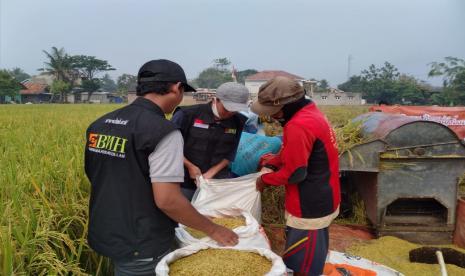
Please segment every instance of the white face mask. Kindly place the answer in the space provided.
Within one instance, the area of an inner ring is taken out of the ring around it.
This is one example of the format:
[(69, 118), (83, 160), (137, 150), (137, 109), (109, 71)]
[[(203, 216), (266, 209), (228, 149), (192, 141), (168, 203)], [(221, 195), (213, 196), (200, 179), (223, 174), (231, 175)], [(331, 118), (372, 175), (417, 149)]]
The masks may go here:
[(220, 119), (221, 119), (221, 118), (218, 111), (216, 104), (216, 99), (214, 99), (214, 101), (212, 103), (212, 111), (215, 116)]

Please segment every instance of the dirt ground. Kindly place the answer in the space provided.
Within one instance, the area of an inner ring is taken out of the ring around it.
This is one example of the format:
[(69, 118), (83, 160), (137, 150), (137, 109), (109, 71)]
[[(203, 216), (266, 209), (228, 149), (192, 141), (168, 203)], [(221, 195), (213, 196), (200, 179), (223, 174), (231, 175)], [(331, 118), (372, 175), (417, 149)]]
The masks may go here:
[(330, 250), (340, 251), (341, 252), (345, 252), (347, 248), (351, 247), (353, 244), (365, 241), (374, 239), (375, 237), (371, 230), (367, 227), (363, 226), (352, 225), (348, 226), (334, 224), (330, 226)]
[[(329, 231), (329, 249), (341, 252), (345, 252), (347, 248), (348, 248), (357, 243), (370, 240), (375, 238), (370, 229), (366, 227), (362, 226), (348, 226), (335, 224), (331, 224)], [(264, 225), (265, 230), (269, 239), (271, 243), (272, 249), (274, 252), (280, 255), (284, 252), (285, 244), (285, 228), (282, 226), (276, 226)]]

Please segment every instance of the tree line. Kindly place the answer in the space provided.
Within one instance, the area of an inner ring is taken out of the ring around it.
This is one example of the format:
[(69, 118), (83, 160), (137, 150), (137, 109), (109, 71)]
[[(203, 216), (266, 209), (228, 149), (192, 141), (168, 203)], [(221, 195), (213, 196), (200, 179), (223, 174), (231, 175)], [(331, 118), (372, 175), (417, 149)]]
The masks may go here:
[[(430, 63), (428, 77), (435, 77), (440, 76), (444, 79), (442, 87), (434, 87), (421, 80), (409, 75), (401, 73), (393, 64), (386, 62), (381, 66), (371, 65), (359, 74), (351, 76), (347, 81), (337, 86), (341, 90), (349, 92), (359, 92), (368, 103), (380, 104), (443, 105), (465, 105), (465, 60), (454, 57), (446, 57), (443, 61)], [(136, 76), (131, 74), (122, 74), (114, 81), (107, 72), (116, 69), (105, 60), (99, 59), (94, 56), (80, 55), (70, 55), (62, 48), (52, 47), (51, 51), (43, 51), (46, 58), (44, 68), (38, 69), (42, 73), (54, 76), (53, 82), (49, 89), (52, 94), (52, 101), (64, 102), (68, 93), (88, 92), (88, 100), (93, 92), (101, 90), (111, 92), (116, 92), (123, 96), (132, 87), (136, 85)], [(247, 77), (258, 72), (254, 69), (249, 69), (236, 71), (227, 57), (213, 60), (211, 66), (201, 71), (197, 77), (189, 81), (195, 88), (202, 88), (215, 89), (224, 82), (233, 81), (244, 83)], [(14, 68), (10, 70), (0, 70), (0, 96), (14, 96), (21, 89), (20, 82), (31, 77), (19, 68)], [(328, 81), (324, 79), (319, 80), (311, 79), (316, 81), (316, 92), (328, 91), (330, 87)]]
[[(428, 76), (431, 77), (443, 76), (443, 87), (434, 87), (425, 82), (407, 74), (400, 73), (396, 66), (388, 62), (378, 67), (373, 64), (359, 74), (353, 76), (347, 81), (337, 86), (340, 90), (350, 92), (359, 92), (368, 103), (375, 104), (398, 104), (421, 105), (440, 105), (444, 106), (465, 105), (465, 60), (453, 57), (447, 57), (441, 62), (433, 62), (429, 64), (429, 71)], [(238, 82), (244, 83), (247, 76), (257, 73), (258, 71), (254, 69), (250, 69), (234, 72), (229, 69), (231, 62), (226, 58), (214, 59), (212, 66), (204, 69), (192, 83), (195, 87), (210, 88), (216, 88), (221, 84), (228, 81), (233, 81), (233, 73), (235, 73)], [(316, 81), (315, 92), (322, 92), (328, 91), (330, 87), (329, 82), (325, 79), (318, 80), (314, 79), (309, 79)]]
[[(53, 83), (47, 88), (52, 95), (50, 102), (65, 102), (69, 93), (79, 94), (81, 92), (88, 92), (88, 100), (93, 93), (100, 90), (122, 94), (126, 93), (129, 88), (136, 83), (136, 77), (129, 74), (124, 74), (118, 77), (116, 83), (107, 72), (116, 69), (105, 60), (93, 56), (83, 55), (71, 55), (66, 52), (64, 48), (52, 47), (50, 51), (43, 51), (46, 58), (43, 68), (37, 70), (42, 74), (53, 76)], [(8, 96), (13, 97), (18, 93), (21, 88), (19, 83), (32, 77), (19, 68), (14, 68), (11, 70), (0, 70), (0, 97)]]
[(424, 105), (440, 105), (444, 106), (465, 105), (465, 60), (453, 57), (447, 57), (441, 62), (433, 62), (429, 64), (430, 69), (428, 75), (430, 77), (443, 76), (443, 83), (442, 87), (434, 87), (424, 82), (406, 74), (401, 74), (395, 66), (386, 61), (383, 66), (379, 67), (372, 64), (358, 75), (353, 76), (347, 81), (339, 85), (338, 88), (345, 91), (358, 92), (362, 93), (363, 97), (370, 103), (399, 104)]

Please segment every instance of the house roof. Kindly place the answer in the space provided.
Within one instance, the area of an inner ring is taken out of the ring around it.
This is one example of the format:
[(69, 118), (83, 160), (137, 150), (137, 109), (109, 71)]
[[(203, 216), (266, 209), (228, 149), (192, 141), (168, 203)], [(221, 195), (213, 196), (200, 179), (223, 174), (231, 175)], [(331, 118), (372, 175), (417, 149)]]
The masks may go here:
[(297, 80), (303, 80), (304, 78), (287, 72), (279, 70), (267, 70), (259, 72), (253, 75), (248, 76), (245, 81), (257, 81), (262, 80), (266, 81), (279, 76), (291, 78)]
[(19, 82), (20, 87), (21, 85), (21, 90), (25, 90), (28, 88), (21, 82)]
[(47, 85), (45, 84), (37, 83), (27, 80), (20, 83), (27, 89), (24, 89), (20, 90), (20, 94), (23, 95), (35, 95), (44, 93), (48, 93), (47, 89), (46, 91)]

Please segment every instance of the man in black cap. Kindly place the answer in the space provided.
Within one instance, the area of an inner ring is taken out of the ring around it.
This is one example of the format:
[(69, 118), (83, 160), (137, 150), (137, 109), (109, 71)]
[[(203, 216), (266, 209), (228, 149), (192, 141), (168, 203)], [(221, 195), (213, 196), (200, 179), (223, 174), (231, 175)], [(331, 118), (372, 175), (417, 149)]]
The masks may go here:
[(85, 172), (91, 183), (88, 240), (91, 247), (97, 252), (112, 259), (115, 269), (115, 275), (154, 275), (156, 263), (168, 252), (174, 241), (174, 231), (176, 221), (204, 232), (221, 245), (236, 245), (238, 237), (234, 232), (214, 223), (197, 212), (181, 193), (179, 183), (184, 180), (182, 138), (181, 133), (174, 124), (164, 118), (164, 114), (173, 111), (182, 100), (184, 91), (196, 91), (187, 82), (183, 69), (176, 63), (166, 60), (152, 60), (141, 67), (138, 74), (137, 99), (131, 104), (103, 116), (91, 124), (87, 130), (87, 139), (85, 155)]
[(241, 135), (243, 127), (247, 118), (238, 112), (248, 110), (249, 91), (244, 85), (233, 82), (228, 82), (219, 86), (216, 92), (216, 95), (211, 102), (205, 104), (201, 104), (179, 108), (173, 116), (172, 121), (180, 127), (185, 142), (184, 151), (185, 179), (181, 190), (186, 197), (191, 200), (194, 194), (196, 188), (195, 179), (201, 175), (206, 179), (215, 178), (227, 178), (231, 177), (229, 165), (234, 159)]

